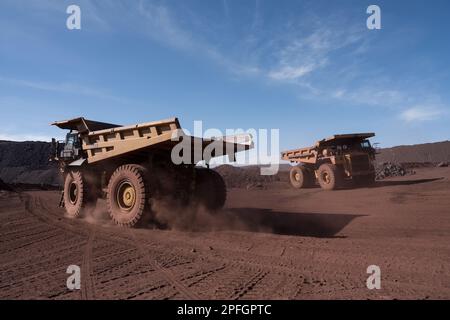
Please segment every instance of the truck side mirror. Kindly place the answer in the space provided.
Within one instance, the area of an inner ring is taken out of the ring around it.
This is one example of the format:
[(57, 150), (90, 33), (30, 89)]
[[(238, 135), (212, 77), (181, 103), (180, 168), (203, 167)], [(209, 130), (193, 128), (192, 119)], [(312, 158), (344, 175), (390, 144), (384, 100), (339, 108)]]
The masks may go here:
[(58, 158), (59, 142), (54, 138), (52, 138), (51, 146), (51, 150), (50, 161), (58, 160)]
[(373, 147), (375, 154), (379, 154), (381, 151), (380, 143), (378, 142), (374, 142), (376, 143), (373, 143), (372, 147)]

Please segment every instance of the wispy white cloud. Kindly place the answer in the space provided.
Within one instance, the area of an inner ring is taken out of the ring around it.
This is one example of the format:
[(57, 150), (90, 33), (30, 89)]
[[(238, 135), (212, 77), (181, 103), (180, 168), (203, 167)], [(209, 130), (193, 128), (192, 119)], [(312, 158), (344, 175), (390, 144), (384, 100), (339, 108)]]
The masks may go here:
[(72, 83), (54, 83), (34, 81), (0, 77), (0, 82), (10, 85), (16, 86), (45, 91), (49, 91), (68, 94), (75, 95), (79, 95), (88, 96), (108, 100), (112, 100), (118, 102), (125, 102), (126, 100), (115, 96), (101, 90), (92, 87), (84, 86)]
[(323, 25), (317, 29), (309, 32), (291, 31), (281, 48), (276, 48), (277, 63), (268, 74), (269, 78), (282, 81), (287, 80), (295, 80), (303, 77), (327, 66), (333, 55), (337, 50), (351, 45), (358, 42), (362, 39), (362, 35), (351, 28), (346, 29), (345, 32), (337, 31), (333, 26), (333, 22), (329, 25)]
[[(394, 108), (396, 113), (405, 105), (427, 105), (429, 97), (416, 92), (410, 87), (400, 87), (392, 75), (370, 70), (366, 61), (356, 59), (373, 47), (368, 32), (358, 24), (344, 23), (345, 13), (316, 16), (311, 11), (280, 21), (266, 18), (258, 0), (246, 7), (248, 15), (245, 21), (233, 16), (232, 3), (222, 0), (218, 7), (219, 13), (216, 17), (223, 17), (223, 21), (212, 21), (205, 15), (194, 12), (187, 14), (185, 5), (175, 6), (165, 1), (149, 1), (136, 0), (131, 7), (128, 1), (115, 1), (97, 2), (86, 0), (81, 0), (82, 6), (86, 8), (83, 12), (90, 15), (88, 21), (108, 30), (125, 26), (130, 28), (135, 32), (142, 32), (150, 39), (221, 66), (234, 76), (251, 77), (271, 83), (291, 85), (301, 98), (326, 99), (332, 102), (344, 102), (348, 104)], [(82, 95), (117, 101), (124, 100), (103, 90), (71, 83), (50, 83), (0, 78), (0, 82), (42, 90)], [(413, 107), (403, 112), (402, 118), (410, 122), (420, 118), (433, 120), (437, 118), (431, 110), (419, 112)], [(59, 5), (47, 0), (52, 11), (58, 9)], [(124, 16), (118, 20), (118, 12)]]
[[(233, 74), (246, 75), (254, 75), (260, 72), (259, 67), (244, 64), (239, 62), (218, 50), (216, 45), (208, 42), (196, 35), (189, 29), (180, 24), (178, 17), (172, 12), (168, 6), (140, 1), (138, 8), (138, 13), (145, 18), (146, 24), (145, 32), (153, 39), (177, 49), (182, 50), (197, 55), (202, 55), (214, 62), (224, 67)], [(206, 24), (203, 29), (206, 30), (209, 28)], [(195, 23), (201, 24), (200, 20)]]
[(388, 89), (381, 85), (373, 86), (365, 86), (349, 88), (342, 88), (334, 90), (328, 93), (324, 91), (325, 92), (320, 93), (324, 96), (329, 96), (334, 99), (359, 105), (365, 105), (381, 107), (387, 107), (391, 108), (407, 103), (411, 103), (411, 97), (401, 91), (393, 89)]
[(417, 106), (404, 110), (400, 115), (401, 119), (407, 122), (416, 122), (429, 121), (436, 120), (444, 114), (444, 111), (440, 109), (435, 107), (425, 106)]
[(186, 30), (179, 27), (177, 21), (173, 17), (171, 12), (168, 7), (151, 3), (140, 1), (139, 3), (138, 12), (144, 17), (145, 17), (148, 24), (147, 29), (147, 34), (156, 40), (160, 41), (177, 48), (187, 50), (193, 50), (196, 45), (192, 35)]
[[(258, 0), (255, 4), (252, 20), (247, 29), (241, 30), (235, 45), (237, 49), (228, 45), (219, 34), (215, 34), (209, 38), (212, 32), (210, 24), (204, 22), (203, 17), (194, 15), (187, 23), (180, 14), (165, 4), (148, 3), (139, 0), (138, 14), (145, 18), (145, 31), (152, 39), (177, 49), (186, 51), (196, 55), (202, 55), (212, 61), (224, 67), (233, 74), (261, 77), (274, 81), (294, 82), (325, 67), (331, 59), (333, 52), (361, 41), (363, 37), (359, 30), (354, 27), (346, 28), (336, 28), (336, 23), (340, 25), (341, 20), (327, 20), (329, 24), (320, 25), (316, 28), (308, 27), (306, 31), (304, 26), (291, 21), (275, 33), (271, 33), (270, 37), (263, 30), (264, 21), (260, 12)], [(229, 4), (224, 0), (223, 5), (225, 13), (229, 14)], [(234, 30), (226, 29), (230, 32), (237, 32)], [(223, 33), (223, 29), (217, 28)], [(215, 23), (220, 25), (220, 21)], [(194, 24), (197, 28), (192, 28)]]
[(280, 69), (273, 71), (269, 72), (269, 76), (271, 79), (278, 80), (292, 80), (300, 78), (311, 72), (315, 69), (315, 65), (314, 64), (310, 64), (308, 65), (304, 65), (296, 67), (290, 66), (285, 66)]

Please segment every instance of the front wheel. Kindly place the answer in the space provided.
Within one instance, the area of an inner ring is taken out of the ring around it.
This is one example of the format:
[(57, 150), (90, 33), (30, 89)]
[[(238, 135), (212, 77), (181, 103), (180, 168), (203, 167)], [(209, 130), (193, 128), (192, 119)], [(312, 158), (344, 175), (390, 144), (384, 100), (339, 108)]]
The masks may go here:
[(341, 170), (335, 165), (329, 163), (325, 163), (320, 166), (318, 170), (318, 180), (320, 185), (322, 189), (327, 190), (334, 190), (342, 186), (343, 182), (343, 174)]
[(293, 187), (297, 189), (306, 188), (312, 186), (313, 182), (313, 178), (310, 172), (305, 167), (301, 166), (296, 166), (290, 169), (290, 182), (292, 186)]
[(107, 202), (108, 211), (113, 221), (120, 226), (133, 227), (139, 223), (144, 215), (144, 213), (150, 210), (148, 201), (149, 197), (148, 184), (146, 177), (147, 173), (146, 169), (142, 166), (129, 164), (131, 165), (124, 165), (115, 170), (115, 171), (111, 177), (108, 185)]
[(79, 170), (70, 170), (65, 173), (64, 186), (64, 195), (63, 199), (65, 208), (68, 216), (72, 218), (77, 218), (82, 216), (86, 214), (87, 209), (91, 207), (95, 207), (97, 196), (93, 186), (89, 184), (83, 172)]

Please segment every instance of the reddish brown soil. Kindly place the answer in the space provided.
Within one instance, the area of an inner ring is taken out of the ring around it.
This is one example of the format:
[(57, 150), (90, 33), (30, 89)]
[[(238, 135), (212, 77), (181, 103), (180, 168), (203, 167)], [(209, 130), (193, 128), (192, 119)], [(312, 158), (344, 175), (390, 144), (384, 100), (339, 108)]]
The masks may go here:
[[(0, 299), (7, 299), (299, 299), (450, 299), (450, 168), (428, 169), (418, 169), (416, 175), (384, 180), (372, 188), (325, 192), (317, 188), (299, 191), (288, 188), (280, 182), (265, 190), (230, 189), (227, 207), (219, 217), (196, 217), (193, 221), (204, 224), (199, 231), (188, 231), (179, 226), (176, 230), (136, 229), (130, 230), (113, 226), (104, 218), (103, 205), (99, 205), (94, 218), (71, 220), (64, 217), (63, 211), (57, 207), (59, 196), (57, 192), (47, 191), (18, 193), (0, 192)], [(69, 291), (66, 287), (66, 268), (74, 263), (82, 268), (82, 291)], [(366, 287), (366, 270), (369, 265), (381, 266), (382, 290), (369, 291)]]

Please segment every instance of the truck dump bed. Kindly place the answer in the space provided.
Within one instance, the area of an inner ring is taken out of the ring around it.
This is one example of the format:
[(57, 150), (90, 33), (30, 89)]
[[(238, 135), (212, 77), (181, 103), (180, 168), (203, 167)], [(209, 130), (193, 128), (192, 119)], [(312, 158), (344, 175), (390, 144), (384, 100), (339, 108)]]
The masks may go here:
[(306, 147), (308, 148), (303, 148), (282, 152), (282, 160), (284, 160), (294, 162), (306, 162), (315, 163), (317, 158), (317, 148), (315, 147)]
[(170, 150), (184, 139), (190, 139), (192, 144), (193, 158), (197, 161), (205, 160), (209, 161), (211, 159), (205, 159), (203, 152), (206, 148), (211, 148), (211, 158), (221, 156), (228, 155), (233, 162), (235, 153), (249, 149), (253, 146), (251, 136), (247, 135), (241, 136), (225, 137), (214, 139), (206, 139), (186, 136), (183, 131), (177, 118), (172, 118), (164, 120), (128, 126), (121, 126), (88, 120), (81, 118), (71, 120), (52, 123), (60, 128), (74, 130), (79, 132), (83, 151), (86, 152), (88, 164), (94, 163), (135, 152), (145, 152), (153, 148)]
[(372, 133), (356, 133), (354, 134), (346, 134), (334, 135), (330, 137), (316, 142), (314, 146), (310, 147), (296, 149), (282, 152), (282, 160), (294, 162), (316, 163), (319, 150), (334, 145), (343, 144), (360, 141), (373, 137), (376, 134)]

